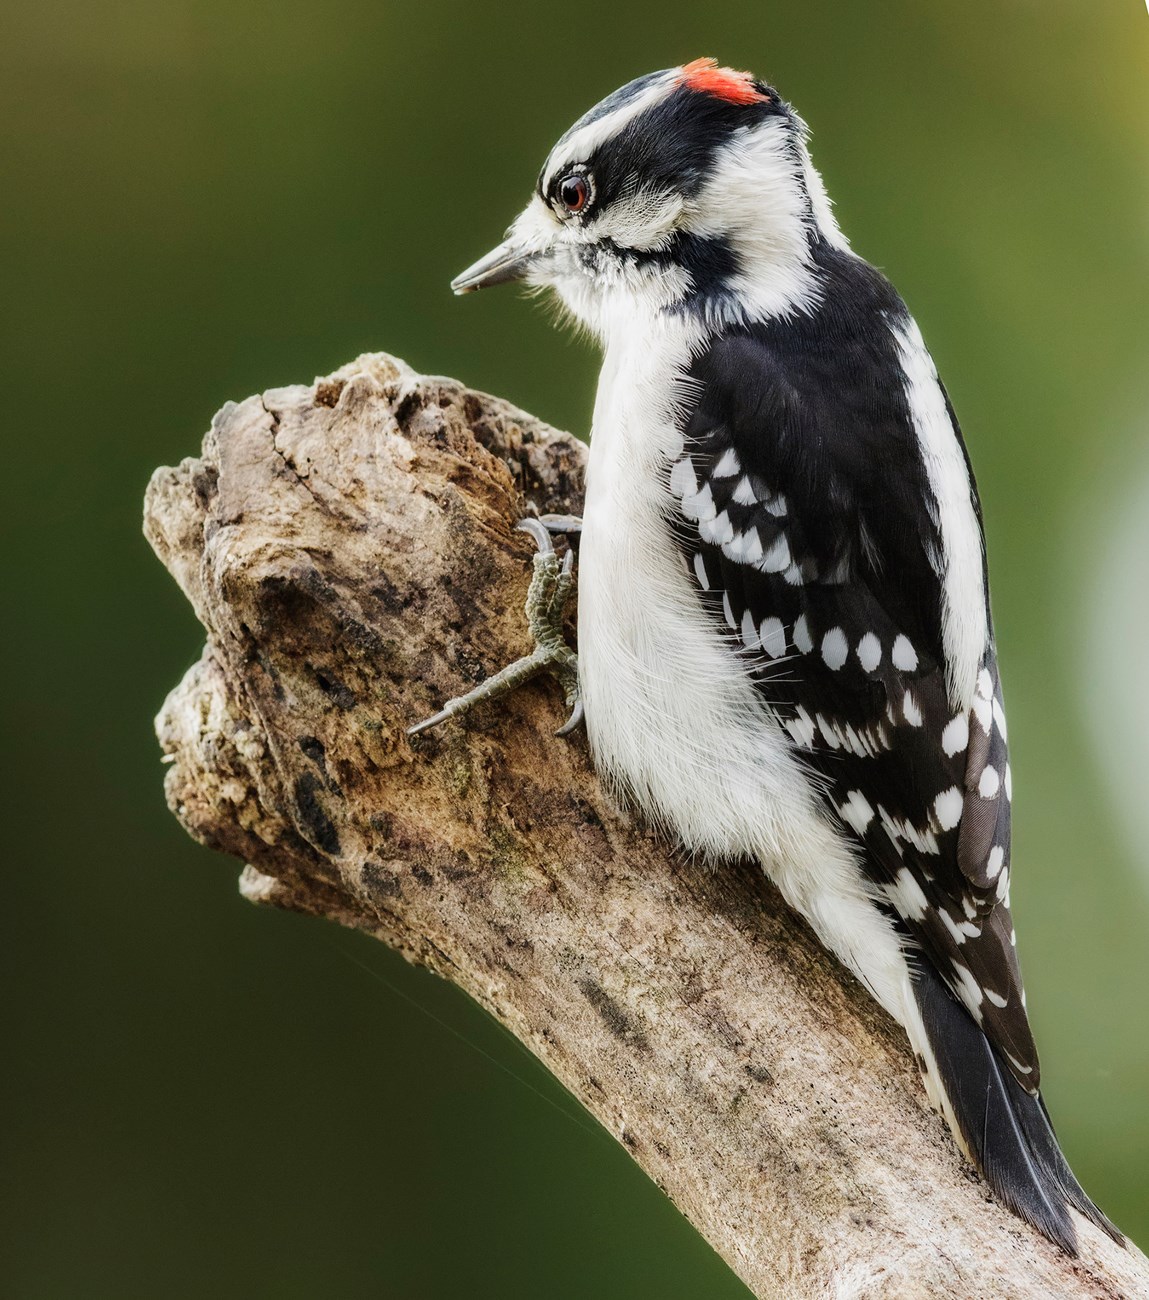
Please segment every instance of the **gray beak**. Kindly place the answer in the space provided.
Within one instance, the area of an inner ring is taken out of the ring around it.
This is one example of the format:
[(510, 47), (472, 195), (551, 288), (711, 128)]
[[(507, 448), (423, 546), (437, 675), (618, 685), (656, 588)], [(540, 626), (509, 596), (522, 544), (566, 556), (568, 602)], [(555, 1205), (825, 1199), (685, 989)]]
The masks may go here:
[(508, 239), (464, 271), (451, 282), (451, 289), (459, 295), (495, 285), (523, 279), (531, 265), (541, 256), (539, 250), (531, 248), (512, 237)]

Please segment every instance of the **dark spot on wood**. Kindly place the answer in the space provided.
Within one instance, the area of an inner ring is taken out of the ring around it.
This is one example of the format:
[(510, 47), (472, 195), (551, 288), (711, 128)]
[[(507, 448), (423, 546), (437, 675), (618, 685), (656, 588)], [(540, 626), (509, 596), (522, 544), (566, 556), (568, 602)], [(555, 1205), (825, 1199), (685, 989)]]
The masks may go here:
[(400, 614), (409, 608), (415, 600), (417, 595), (425, 595), (410, 589), (402, 593), (382, 572), (376, 574), (369, 590), (387, 612), (393, 614)]
[(361, 870), (361, 878), (369, 893), (377, 897), (388, 898), (402, 897), (402, 886), (398, 877), (378, 864), (367, 860)]
[(728, 1048), (735, 1049), (741, 1047), (744, 1041), (742, 1037), (720, 1010), (713, 1008), (707, 1017), (710, 1026), (721, 1043)]
[(635, 1135), (629, 1128), (624, 1126), (621, 1133), (621, 1140), (628, 1150), (635, 1152), (640, 1149), (641, 1144)]
[(372, 829), (385, 836), (390, 838), (392, 834), (393, 822), (392, 817), (388, 814), (380, 812), (370, 815), (368, 821)]
[(314, 594), (302, 580), (304, 572), (298, 568), (289, 576), (279, 573), (266, 575), (259, 581), (258, 594), (262, 626), (257, 629), (263, 640), (268, 639), (263, 634), (270, 630), (280, 632), (283, 628), (304, 625), (314, 614)]
[(329, 792), (339, 798), (343, 798), (343, 792), (339, 785), (329, 773), (326, 762), (326, 751), (322, 742), (316, 736), (303, 736), (297, 742), (302, 753), (314, 763), (322, 775), (326, 787)]
[(394, 417), (400, 428), (404, 427), (415, 413), (421, 409), (424, 394), (419, 390), (412, 388), (407, 391), (394, 407)]
[(297, 778), (294, 787), (295, 803), (299, 818), (308, 833), (309, 841), (328, 856), (338, 856), (341, 851), (339, 836), (334, 825), (321, 804), (317, 794), (323, 787), (314, 773), (306, 772)]
[(206, 513), (217, 493), (219, 472), (216, 466), (199, 461), (196, 465), (196, 470), (192, 477), (192, 484), (197, 502), (202, 510)]
[(758, 1083), (763, 1085), (772, 1086), (775, 1081), (771, 1071), (764, 1066), (752, 1063), (745, 1065), (745, 1070), (751, 1079)]
[(641, 1027), (627, 1011), (596, 982), (588, 977), (580, 982), (579, 987), (613, 1036), (642, 1052), (650, 1052), (649, 1043)]
[(464, 417), (469, 427), (474, 430), (477, 425), (484, 420), (486, 413), (486, 404), (479, 394), (468, 390), (463, 395), (462, 401)]
[(317, 685), (323, 692), (340, 710), (347, 711), (354, 708), (357, 703), (357, 697), (353, 691), (337, 679), (317, 669), (312, 668)]
[(327, 380), (316, 385), (315, 392), (315, 404), (330, 408), (336, 405), (345, 387), (345, 380)]
[(424, 886), (430, 886), (433, 882), (433, 878), (430, 872), (423, 867), (418, 865), (412, 865), (411, 873), (415, 880)]

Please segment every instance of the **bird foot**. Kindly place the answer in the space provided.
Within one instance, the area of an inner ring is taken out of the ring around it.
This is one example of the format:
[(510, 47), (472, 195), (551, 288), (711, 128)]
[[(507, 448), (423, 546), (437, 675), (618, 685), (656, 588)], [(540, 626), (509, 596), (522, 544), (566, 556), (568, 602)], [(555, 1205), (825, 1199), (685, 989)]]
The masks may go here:
[(566, 643), (563, 634), (564, 612), (573, 584), (574, 551), (570, 549), (560, 561), (551, 541), (551, 533), (571, 534), (581, 532), (581, 520), (573, 516), (545, 515), (521, 520), (516, 526), (518, 530), (528, 533), (536, 543), (537, 552), (533, 558), (533, 572), (525, 607), (528, 624), (535, 646), (531, 653), (515, 661), (465, 694), (449, 701), (438, 712), (407, 729), (407, 736), (418, 735), (453, 717), (464, 714), (477, 704), (499, 698), (541, 673), (547, 672), (556, 677), (562, 687), (570, 715), (567, 721), (555, 734), (562, 737), (571, 734), (583, 720), (583, 708), (578, 686), (577, 655)]

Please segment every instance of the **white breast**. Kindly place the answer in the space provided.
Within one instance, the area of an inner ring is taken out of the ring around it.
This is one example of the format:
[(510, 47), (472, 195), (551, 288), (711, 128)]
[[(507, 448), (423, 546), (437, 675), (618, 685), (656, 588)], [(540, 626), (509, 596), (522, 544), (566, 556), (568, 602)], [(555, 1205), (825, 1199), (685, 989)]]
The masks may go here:
[(604, 362), (593, 424), (579, 573), (579, 672), (592, 750), (599, 776), (692, 851), (719, 858), (749, 855), (758, 859), (791, 905), (805, 915), (826, 945), (851, 967), (886, 1008), (905, 1024), (908, 983), (905, 961), (889, 922), (872, 907), (873, 895), (845, 838), (832, 825), (779, 725), (770, 713), (730, 642), (723, 639), (692, 587), (685, 562), (669, 531), (669, 468), (684, 447), (674, 419), (675, 402), (690, 399), (681, 379), (697, 338), (685, 322), (661, 317), (656, 323), (612, 334)]

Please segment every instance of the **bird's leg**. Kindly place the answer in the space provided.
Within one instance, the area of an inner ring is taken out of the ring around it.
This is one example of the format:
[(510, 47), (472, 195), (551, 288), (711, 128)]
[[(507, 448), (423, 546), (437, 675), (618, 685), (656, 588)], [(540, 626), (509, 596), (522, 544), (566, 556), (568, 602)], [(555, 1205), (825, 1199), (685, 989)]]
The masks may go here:
[(563, 737), (574, 731), (584, 718), (578, 685), (577, 654), (566, 644), (563, 633), (564, 612), (573, 584), (574, 551), (570, 549), (562, 560), (553, 549), (551, 533), (576, 533), (581, 531), (581, 520), (572, 516), (546, 515), (520, 521), (516, 528), (531, 535), (538, 549), (533, 559), (533, 572), (525, 607), (528, 624), (535, 646), (531, 653), (515, 661), (464, 695), (450, 700), (439, 712), (407, 729), (408, 736), (417, 735), (452, 717), (465, 713), (478, 703), (499, 698), (542, 672), (549, 672), (558, 679), (571, 712), (568, 720), (555, 734)]

